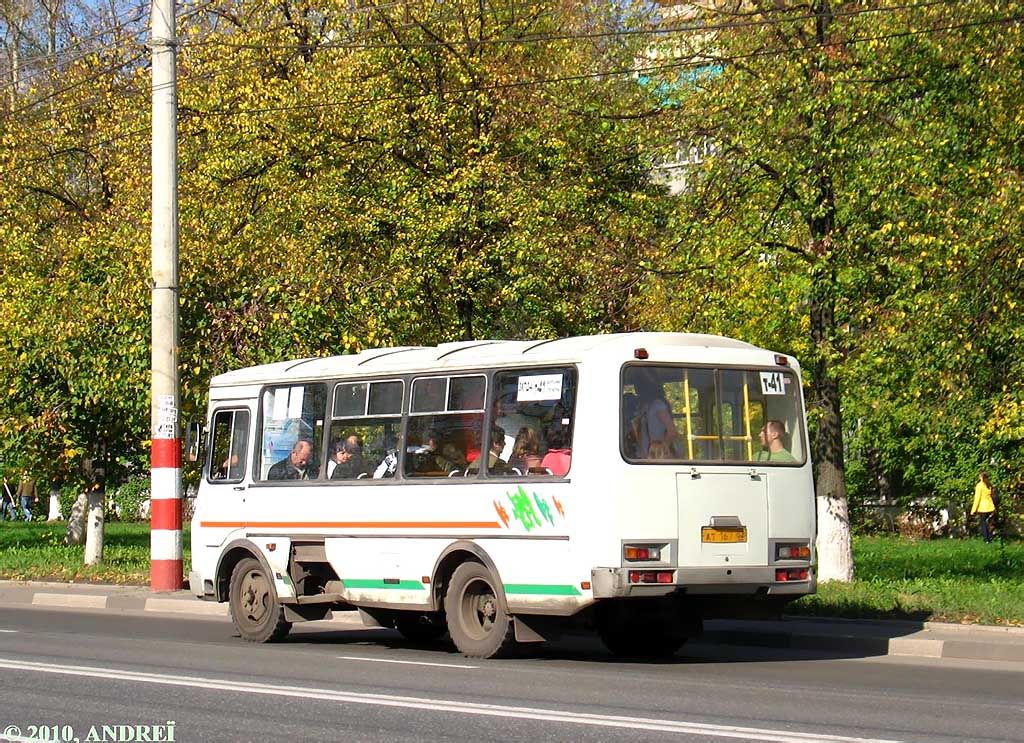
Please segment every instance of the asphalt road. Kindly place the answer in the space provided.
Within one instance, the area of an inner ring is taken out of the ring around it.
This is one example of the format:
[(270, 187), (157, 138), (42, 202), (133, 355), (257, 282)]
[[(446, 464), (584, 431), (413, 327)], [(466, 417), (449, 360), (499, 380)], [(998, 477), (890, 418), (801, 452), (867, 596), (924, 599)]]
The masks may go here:
[(802, 652), (690, 646), (668, 663), (617, 662), (594, 641), (580, 638), (539, 648), (520, 658), (482, 661), (464, 658), (448, 646), (414, 646), (390, 631), (296, 629), (284, 644), (252, 646), (235, 637), (228, 623), (184, 617), (1, 608), (0, 617), (0, 742), (6, 729), (12, 740), (37, 739), (123, 740), (156, 739), (182, 741), (426, 741), (435, 740), (582, 741), (721, 740), (814, 741), (842, 740), (959, 741), (1019, 741), (1024, 739), (1024, 677), (1021, 665), (922, 659), (816, 657)]

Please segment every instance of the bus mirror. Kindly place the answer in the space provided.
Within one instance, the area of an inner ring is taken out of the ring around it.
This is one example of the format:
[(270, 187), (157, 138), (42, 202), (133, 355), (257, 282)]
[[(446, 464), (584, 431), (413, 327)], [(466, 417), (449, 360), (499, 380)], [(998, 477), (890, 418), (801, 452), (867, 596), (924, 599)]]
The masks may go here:
[(188, 463), (194, 463), (198, 461), (201, 449), (202, 427), (199, 422), (191, 422), (187, 425), (186, 432), (186, 454)]

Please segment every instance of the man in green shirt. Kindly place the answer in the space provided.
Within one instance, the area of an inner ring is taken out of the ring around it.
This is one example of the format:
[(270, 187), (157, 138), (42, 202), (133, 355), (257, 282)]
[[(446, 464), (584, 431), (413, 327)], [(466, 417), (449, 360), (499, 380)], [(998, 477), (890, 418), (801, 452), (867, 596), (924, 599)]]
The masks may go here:
[(793, 462), (797, 461), (784, 446), (785, 428), (782, 422), (771, 418), (760, 431), (759, 436), (762, 448), (756, 456), (756, 461), (787, 462)]

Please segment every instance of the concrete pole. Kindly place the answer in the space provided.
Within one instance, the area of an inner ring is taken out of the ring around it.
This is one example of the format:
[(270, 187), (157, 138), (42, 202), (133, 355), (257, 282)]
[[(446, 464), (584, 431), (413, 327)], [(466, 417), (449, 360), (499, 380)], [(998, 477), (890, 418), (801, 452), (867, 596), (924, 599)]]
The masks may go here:
[(151, 240), (152, 262), (152, 381), (151, 418), (152, 440), (151, 463), (151, 587), (154, 592), (182, 589), (181, 480), (181, 443), (179, 418), (178, 333), (178, 238), (177, 168), (175, 0), (152, 0), (151, 40), (152, 66), (152, 225)]

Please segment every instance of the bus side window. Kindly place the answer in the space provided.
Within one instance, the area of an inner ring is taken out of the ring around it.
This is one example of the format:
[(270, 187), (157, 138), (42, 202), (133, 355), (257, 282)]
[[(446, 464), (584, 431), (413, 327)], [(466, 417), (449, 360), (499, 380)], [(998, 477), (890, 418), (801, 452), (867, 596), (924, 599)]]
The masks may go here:
[(423, 377), (413, 380), (404, 470), (405, 477), (446, 477), (470, 473), (470, 465), (480, 459), (483, 424), (483, 409), (486, 387), (486, 377), (480, 374), (445, 377)]
[(377, 473), (383, 463), (397, 460), (398, 439), (404, 396), (404, 382), (400, 380), (373, 380), (368, 382), (341, 382), (335, 385), (329, 433), (329, 445), (325, 473), (326, 478), (333, 481), (359, 480), (367, 478), (393, 476), (386, 468)]
[(534, 369), (499, 372), (495, 376), (494, 395), (491, 407), (494, 416), (490, 422), (493, 430), (501, 429), (507, 443), (489, 466), (494, 476), (521, 475), (565, 476), (568, 472), (571, 460), (576, 381), (576, 370), (572, 368)]
[(238, 482), (244, 479), (249, 421), (249, 410), (241, 410), (218, 410), (214, 415), (211, 448), (211, 457), (208, 467), (209, 479), (227, 482)]
[(311, 451), (304, 465), (290, 470), (287, 479), (317, 479), (324, 468), (320, 460), (323, 449), (324, 420), (326, 411), (326, 392), (323, 384), (310, 383), (268, 388), (262, 393), (259, 438), (260, 450), (254, 479), (267, 480), (273, 465), (287, 462), (297, 442), (304, 441), (310, 445)]

